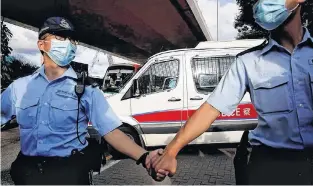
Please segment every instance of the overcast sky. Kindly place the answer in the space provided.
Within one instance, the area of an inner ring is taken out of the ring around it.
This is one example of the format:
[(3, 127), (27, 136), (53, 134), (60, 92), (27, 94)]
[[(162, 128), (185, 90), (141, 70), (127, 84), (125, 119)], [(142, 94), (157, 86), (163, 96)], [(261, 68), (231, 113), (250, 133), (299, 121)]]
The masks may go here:
[[(37, 65), (41, 65), (41, 55), (37, 47), (37, 39), (38, 35), (36, 32), (29, 30), (7, 23), (8, 27), (13, 32), (13, 36), (9, 44), (12, 49), (13, 47), (13, 55), (21, 55), (28, 59), (32, 63)], [(235, 0), (218, 0), (219, 6), (218, 15), (219, 35), (219, 40), (234, 40), (238, 32), (234, 29), (234, 19), (237, 14), (238, 10)], [(197, 0), (202, 13), (214, 41), (217, 37), (217, 0)], [(93, 58), (96, 54), (95, 50), (84, 47), (79, 46), (77, 55), (75, 59), (76, 61), (90, 64)], [(97, 63), (91, 71), (94, 75), (103, 73), (109, 64), (105, 60), (101, 60), (102, 64)], [(114, 58), (113, 61), (118, 61), (125, 62), (125, 60)], [(101, 53), (100, 56), (102, 59), (106, 59), (105, 54)]]
[[(238, 13), (238, 7), (235, 0), (218, 0), (218, 24), (219, 30), (218, 28), (219, 33), (218, 37), (219, 41), (226, 40), (234, 40), (237, 34), (237, 30), (234, 27), (234, 22), (235, 18)], [(218, 39), (217, 38), (217, 0), (197, 0), (198, 3), (207, 25), (214, 40)]]

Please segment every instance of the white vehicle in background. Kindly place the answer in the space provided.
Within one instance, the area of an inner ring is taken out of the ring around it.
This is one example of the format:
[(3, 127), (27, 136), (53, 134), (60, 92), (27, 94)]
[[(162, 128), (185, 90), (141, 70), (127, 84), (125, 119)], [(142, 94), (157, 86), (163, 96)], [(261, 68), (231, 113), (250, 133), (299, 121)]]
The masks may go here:
[[(115, 112), (124, 124), (119, 128), (137, 143), (144, 147), (148, 147), (165, 146), (170, 142), (189, 117), (205, 102), (222, 77), (234, 61), (237, 54), (248, 49), (261, 44), (265, 40), (235, 40), (237, 41), (219, 42), (201, 42), (197, 47), (190, 49), (182, 49), (163, 52), (157, 54), (149, 58), (147, 62), (118, 93), (106, 98)], [(206, 132), (190, 143), (198, 145), (203, 144), (238, 144), (244, 130), (252, 130), (257, 125), (257, 114), (250, 100), (250, 95), (247, 93), (233, 114), (229, 116), (222, 114), (212, 125)]]
[(113, 64), (108, 67), (105, 74), (101, 88), (104, 93), (106, 97), (113, 95), (119, 92), (126, 84), (138, 71), (141, 67), (141, 65), (137, 64), (127, 64), (123, 63), (121, 64)]

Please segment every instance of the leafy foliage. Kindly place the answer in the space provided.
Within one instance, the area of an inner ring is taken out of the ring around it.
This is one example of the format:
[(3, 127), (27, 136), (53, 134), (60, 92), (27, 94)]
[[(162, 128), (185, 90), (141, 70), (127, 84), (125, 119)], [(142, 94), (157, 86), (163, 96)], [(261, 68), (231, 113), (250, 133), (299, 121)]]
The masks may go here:
[[(238, 31), (237, 39), (255, 39), (264, 38), (268, 36), (268, 32), (262, 28), (257, 24), (255, 22), (253, 15), (253, 5), (258, 1), (256, 0), (236, 0), (237, 4), (239, 7), (239, 13), (235, 20), (235, 24), (234, 25), (235, 27)], [(302, 6), (302, 14), (303, 22), (307, 27), (312, 34), (313, 32), (313, 1), (311, 1), (307, 0)]]
[(1, 85), (1, 89), (5, 89), (8, 86), (15, 80), (21, 77), (23, 77), (29, 75), (30, 75), (38, 69), (38, 67), (36, 66), (31, 65), (31, 63), (21, 56), (17, 55), (18, 56), (11, 56), (7, 57), (4, 63), (1, 63), (1, 69), (5, 69), (7, 71), (4, 74), (2, 70)]
[(12, 33), (2, 20), (1, 23), (1, 55), (1, 92), (15, 80), (21, 77), (23, 77), (32, 74), (38, 67), (31, 65), (26, 59), (21, 56), (17, 55), (15, 56), (11, 56), (12, 49), (13, 48), (9, 47), (9, 42), (12, 37)]
[(11, 52), (12, 50), (13, 49), (8, 46), (9, 42), (9, 41), (12, 37), (12, 34), (8, 27), (5, 25), (3, 19), (1, 22), (1, 52), (2, 56), (1, 61), (2, 63), (3, 58), (8, 56)]

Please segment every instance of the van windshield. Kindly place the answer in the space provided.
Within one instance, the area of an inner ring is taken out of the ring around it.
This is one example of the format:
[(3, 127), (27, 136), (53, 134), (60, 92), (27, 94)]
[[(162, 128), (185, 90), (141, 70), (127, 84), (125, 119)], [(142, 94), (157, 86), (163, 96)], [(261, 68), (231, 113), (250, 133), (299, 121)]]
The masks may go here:
[(102, 90), (106, 93), (119, 93), (120, 91), (132, 77), (134, 75), (135, 71), (134, 67), (130, 66), (115, 66), (113, 67), (109, 67), (104, 78), (103, 86)]

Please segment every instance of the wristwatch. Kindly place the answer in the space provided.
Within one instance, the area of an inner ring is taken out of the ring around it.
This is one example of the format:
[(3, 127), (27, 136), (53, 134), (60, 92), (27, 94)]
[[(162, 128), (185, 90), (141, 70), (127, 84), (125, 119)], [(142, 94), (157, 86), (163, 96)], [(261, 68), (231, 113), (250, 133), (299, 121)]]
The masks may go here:
[(149, 154), (149, 152), (147, 152), (143, 154), (136, 162), (137, 166), (138, 165), (141, 163), (144, 168), (146, 168), (146, 166), (145, 162), (146, 158)]

